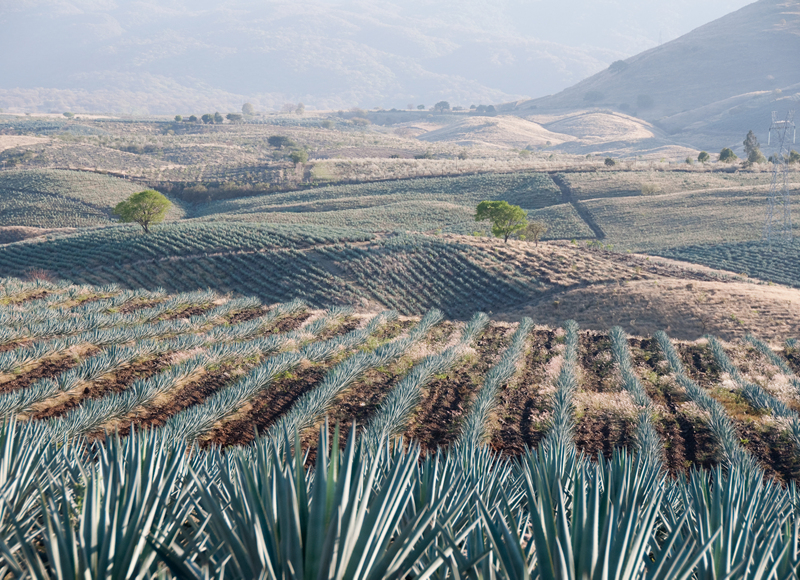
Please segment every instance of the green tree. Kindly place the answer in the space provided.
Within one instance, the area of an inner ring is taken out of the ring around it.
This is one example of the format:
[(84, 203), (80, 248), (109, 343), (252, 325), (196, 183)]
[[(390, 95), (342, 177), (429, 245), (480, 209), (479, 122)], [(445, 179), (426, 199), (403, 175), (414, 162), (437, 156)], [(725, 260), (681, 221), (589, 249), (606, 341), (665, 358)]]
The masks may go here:
[(440, 112), (449, 111), (451, 108), (449, 102), (445, 101), (440, 101), (434, 105), (434, 111)]
[(800, 152), (796, 151), (797, 150), (792, 150), (789, 155), (788, 159), (788, 163), (792, 164), (800, 162)]
[(710, 154), (704, 151), (701, 151), (698, 156), (697, 160), (701, 163), (707, 163), (710, 159)]
[(418, 111), (419, 110), (423, 110), (425, 109), (425, 105), (423, 104), (421, 104), (417, 106)]
[(479, 222), (488, 220), (492, 222), (492, 232), (495, 237), (503, 237), (506, 244), (510, 235), (523, 229), (527, 226), (526, 213), (521, 207), (511, 205), (505, 201), (482, 201), (477, 207), (475, 216), (475, 220)]
[(241, 122), (243, 118), (243, 115), (235, 113), (228, 113), (226, 116), (227, 119), (232, 122), (235, 123)]
[(293, 140), (286, 136), (275, 135), (269, 137), (267, 141), (269, 145), (276, 148), (281, 149), (285, 147), (291, 147), (297, 145)]
[(250, 103), (245, 103), (242, 107), (242, 114), (246, 116), (251, 116), (255, 115), (255, 111), (254, 106)]
[(533, 241), (537, 246), (542, 235), (546, 233), (548, 229), (546, 224), (541, 221), (533, 221), (528, 223), (524, 230), (524, 239), (528, 241)]
[(188, 119), (189, 122), (192, 123), (197, 123), (198, 121), (198, 119), (196, 115), (191, 115)]
[(760, 145), (756, 136), (751, 129), (743, 142), (745, 153), (749, 164), (763, 163), (767, 161), (760, 150)]
[(289, 157), (293, 163), (297, 164), (305, 164), (308, 160), (308, 153), (303, 149), (299, 149), (292, 152)]
[(209, 113), (207, 113), (202, 115), (201, 119), (204, 124), (210, 124), (214, 123), (214, 115)]
[(739, 158), (731, 149), (726, 147), (722, 149), (719, 155), (718, 160), (721, 162), (729, 163), (733, 162)]
[(215, 112), (213, 118), (213, 122), (219, 124), (223, 123), (224, 122), (224, 118), (223, 117), (219, 112)]
[(181, 122), (183, 121), (183, 117), (181, 115), (177, 115), (174, 117), (174, 121), (177, 122)]
[(149, 233), (149, 226), (162, 222), (171, 204), (169, 200), (160, 193), (154, 190), (147, 190), (131, 195), (127, 200), (117, 204), (113, 211), (114, 215), (119, 216), (121, 222), (126, 223), (138, 223), (143, 229), (145, 233)]
[(305, 106), (301, 101), (297, 106), (295, 110), (295, 113), (299, 115), (303, 115), (305, 112)]
[(608, 167), (614, 167), (616, 164), (615, 160), (613, 158), (609, 157), (607, 157), (604, 162), (604, 164)]
[(71, 119), (75, 117), (74, 113), (70, 112), (64, 112), (63, 115), (64, 116), (69, 119)]

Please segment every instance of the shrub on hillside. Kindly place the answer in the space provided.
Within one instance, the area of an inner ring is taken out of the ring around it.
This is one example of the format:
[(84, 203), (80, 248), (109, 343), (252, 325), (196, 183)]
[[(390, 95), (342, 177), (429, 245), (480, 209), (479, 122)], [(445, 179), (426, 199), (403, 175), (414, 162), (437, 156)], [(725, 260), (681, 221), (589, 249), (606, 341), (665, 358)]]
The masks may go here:
[(615, 160), (613, 158), (609, 157), (607, 157), (604, 162), (605, 166), (610, 167), (614, 167), (616, 164)]
[(722, 149), (719, 155), (718, 159), (720, 162), (731, 163), (737, 160), (738, 156), (728, 147)]
[(701, 151), (698, 156), (697, 160), (701, 163), (705, 163), (709, 161), (710, 160), (710, 156), (707, 152), (703, 151)]

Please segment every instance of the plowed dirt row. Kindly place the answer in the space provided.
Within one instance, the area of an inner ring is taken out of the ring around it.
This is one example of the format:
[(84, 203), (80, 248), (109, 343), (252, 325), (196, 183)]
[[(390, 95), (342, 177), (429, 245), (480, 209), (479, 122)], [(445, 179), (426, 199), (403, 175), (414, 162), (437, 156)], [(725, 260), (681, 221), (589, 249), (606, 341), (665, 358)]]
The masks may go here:
[(256, 431), (262, 434), (284, 414), (290, 410), (297, 399), (317, 386), (331, 367), (329, 364), (319, 365), (305, 364), (287, 376), (273, 382), (266, 391), (251, 401), (248, 410), (239, 418), (226, 422), (203, 439), (203, 446), (216, 445), (223, 447), (234, 445), (245, 445), (253, 441)]
[(533, 448), (537, 446), (546, 433), (549, 414), (551, 410), (550, 395), (542, 389), (548, 386), (552, 379), (547, 376), (547, 366), (555, 356), (556, 338), (554, 331), (546, 329), (535, 329), (531, 334), (523, 368), (518, 377), (512, 384), (502, 389), (499, 395), (493, 423), (490, 428), (490, 444), (494, 450), (509, 455), (519, 455), (525, 451), (526, 446)]
[(635, 370), (648, 395), (658, 407), (658, 412), (655, 418), (655, 426), (664, 444), (665, 463), (673, 476), (686, 475), (690, 467), (709, 468), (717, 463), (717, 445), (705, 424), (695, 416), (685, 413), (680, 406), (689, 401), (686, 394), (671, 378), (670, 368), (662, 356), (656, 341), (652, 339), (629, 339)]
[(51, 406), (46, 403), (39, 409), (29, 416), (33, 419), (41, 420), (60, 416), (80, 405), (83, 400), (90, 398), (100, 398), (108, 394), (121, 392), (137, 379), (152, 376), (170, 366), (170, 356), (165, 354), (151, 359), (137, 362), (130, 366), (116, 371), (111, 375), (97, 380), (88, 384), (70, 397)]
[(621, 390), (618, 377), (615, 371), (616, 366), (611, 347), (610, 337), (606, 334), (594, 331), (582, 331), (579, 336), (578, 364), (581, 369), (580, 379), (580, 388), (584, 390), (598, 393), (617, 392)]
[[(787, 440), (782, 428), (773, 423), (766, 412), (754, 408), (737, 392), (720, 387), (721, 372), (707, 345), (692, 345), (682, 349), (681, 353), (688, 372), (700, 384), (709, 390), (709, 394), (722, 404), (733, 421), (743, 446), (755, 456), (767, 473), (780, 482), (785, 483), (796, 476), (798, 465), (794, 448)], [(747, 363), (744, 368), (753, 369), (751, 363)], [(741, 357), (736, 357), (735, 364), (739, 365)]]
[(260, 317), (266, 314), (267, 308), (261, 306), (239, 311), (228, 317), (227, 322), (232, 325), (250, 321)]
[(414, 440), (420, 444), (424, 453), (435, 452), (438, 446), (448, 445), (458, 436), (464, 412), (468, 409), (475, 394), (482, 385), (486, 373), (498, 361), (500, 353), (509, 343), (509, 328), (505, 326), (490, 325), (475, 342), (475, 354), (460, 362), (443, 376), (432, 381), (423, 391), (423, 398), (403, 435), (406, 441)]
[(169, 418), (188, 407), (202, 403), (207, 398), (237, 378), (232, 372), (229, 364), (219, 369), (203, 374), (200, 378), (185, 385), (169, 396), (168, 401), (162, 404), (147, 406), (138, 410), (125, 426), (120, 427), (119, 431), (120, 435), (125, 436), (130, 433), (131, 425), (139, 427), (162, 427)]
[[(29, 371), (22, 373), (12, 380), (4, 383), (0, 384), (0, 394), (15, 391), (29, 386), (38, 380), (44, 378), (53, 378), (75, 366), (80, 362), (80, 359), (71, 356), (42, 360), (39, 365)], [(95, 349), (86, 355), (90, 356), (99, 349)]]
[[(222, 446), (248, 444), (254, 439), (256, 430), (260, 433), (265, 432), (275, 421), (292, 407), (297, 399), (317, 386), (324, 376), (339, 360), (318, 364), (305, 363), (287, 376), (274, 381), (269, 388), (251, 401), (241, 415), (232, 420), (224, 422), (222, 426), (203, 438), (202, 444), (207, 446), (212, 444)], [(361, 321), (353, 317), (348, 317), (339, 325), (322, 333), (317, 340), (326, 340), (351, 331), (358, 327)], [(376, 336), (381, 342), (392, 339), (401, 333), (405, 324), (393, 323), (384, 326)], [(347, 352), (342, 358), (351, 355)]]

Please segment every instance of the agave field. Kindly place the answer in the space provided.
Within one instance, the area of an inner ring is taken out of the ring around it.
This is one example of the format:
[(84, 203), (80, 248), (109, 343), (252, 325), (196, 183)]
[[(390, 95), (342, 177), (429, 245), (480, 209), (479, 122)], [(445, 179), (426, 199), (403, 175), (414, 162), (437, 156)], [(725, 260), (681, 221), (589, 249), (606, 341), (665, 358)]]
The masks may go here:
[(657, 252), (662, 256), (705, 265), (772, 282), (796, 287), (800, 287), (800, 266), (795, 258), (798, 250), (798, 242), (769, 244), (761, 241), (744, 242), (714, 245), (695, 245), (664, 250)]
[(444, 578), (785, 579), (800, 574), (800, 503), (795, 482), (800, 473), (800, 352), (794, 338), (773, 346), (753, 335), (727, 344), (712, 336), (696, 342), (675, 341), (661, 331), (653, 337), (629, 337), (618, 327), (605, 332), (584, 331), (572, 320), (552, 329), (527, 318), (516, 324), (496, 322), (481, 311), (454, 323), (434, 308), (417, 317), (399, 316), (395, 310), (364, 312), (345, 306), (317, 310), (299, 299), (265, 306), (256, 298), (233, 298), (210, 291), (179, 293), (5, 278), (0, 287), (0, 578)]

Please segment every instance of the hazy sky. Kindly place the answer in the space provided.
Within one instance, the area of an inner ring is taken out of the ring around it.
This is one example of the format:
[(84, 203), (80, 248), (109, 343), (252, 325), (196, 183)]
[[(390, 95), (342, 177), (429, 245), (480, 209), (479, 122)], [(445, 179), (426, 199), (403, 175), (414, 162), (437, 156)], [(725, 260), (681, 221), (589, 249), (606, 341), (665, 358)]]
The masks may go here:
[[(349, 104), (395, 106), (443, 98), (463, 103), (493, 102), (552, 94), (604, 69), (614, 60), (625, 58), (668, 41), (750, 3), (745, 0), (387, 0), (0, 0), (0, 54), (0, 89), (96, 91), (127, 91), (150, 84), (161, 104), (147, 106), (152, 110), (167, 109), (181, 103), (201, 102), (215, 91), (232, 102), (248, 97), (268, 108), (296, 99), (320, 107), (342, 107)], [(6, 105), (45, 99), (41, 92), (6, 94)], [(73, 105), (55, 99), (51, 108)]]

